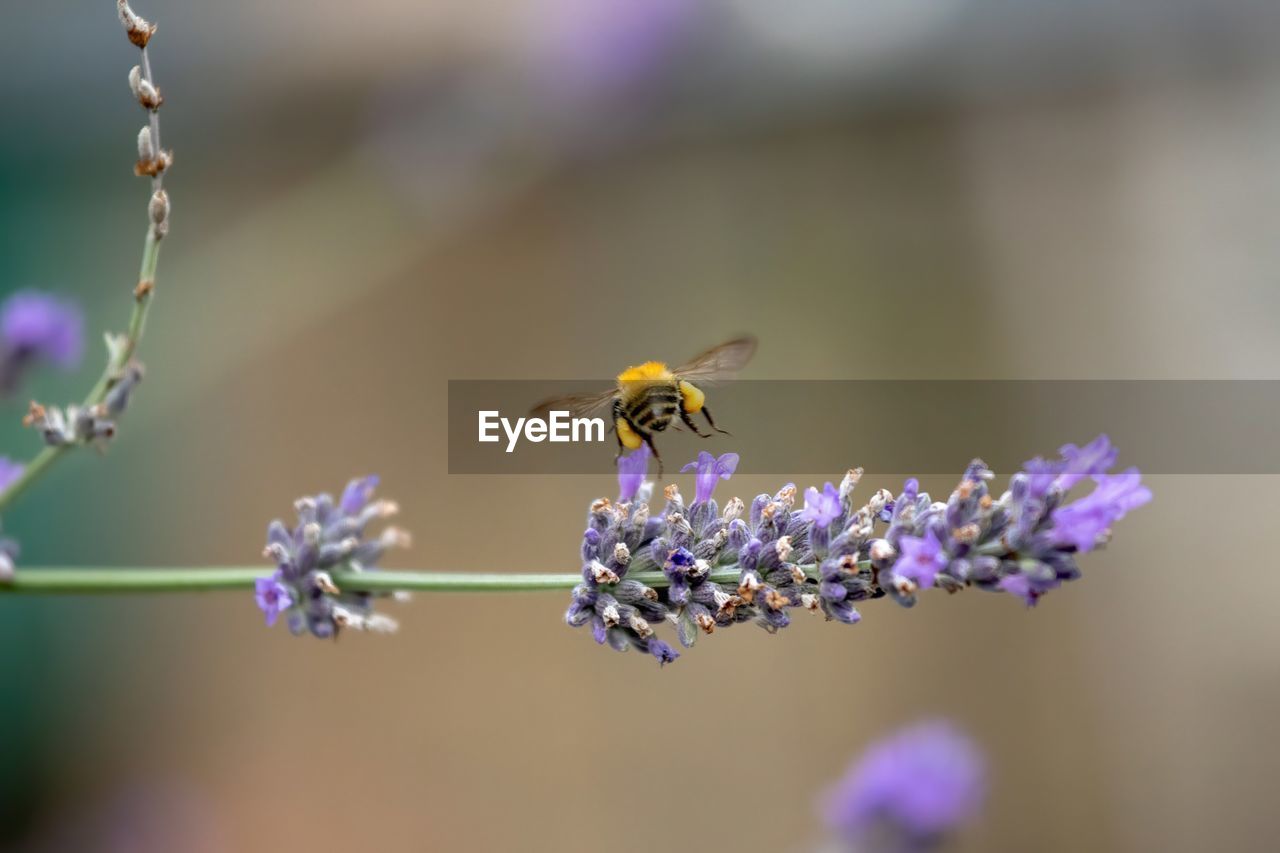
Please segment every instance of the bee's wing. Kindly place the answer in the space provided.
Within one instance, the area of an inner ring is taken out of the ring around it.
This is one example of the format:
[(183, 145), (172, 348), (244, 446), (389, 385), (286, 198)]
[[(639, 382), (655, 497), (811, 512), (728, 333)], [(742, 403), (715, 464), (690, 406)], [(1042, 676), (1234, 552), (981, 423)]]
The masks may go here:
[(705, 381), (726, 378), (741, 369), (752, 358), (757, 346), (757, 339), (749, 334), (718, 345), (700, 354), (686, 364), (677, 368), (673, 371), (679, 378)]
[(572, 394), (546, 400), (539, 403), (532, 408), (529, 413), (530, 417), (546, 418), (550, 411), (569, 411), (572, 415), (580, 417), (593, 414), (601, 410), (612, 400), (615, 395), (614, 389), (610, 388), (599, 392)]

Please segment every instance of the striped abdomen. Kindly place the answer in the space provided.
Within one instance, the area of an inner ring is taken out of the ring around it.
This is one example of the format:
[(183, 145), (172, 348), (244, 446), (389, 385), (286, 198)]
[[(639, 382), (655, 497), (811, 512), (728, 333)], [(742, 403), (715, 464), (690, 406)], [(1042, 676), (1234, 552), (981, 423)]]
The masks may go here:
[(679, 413), (682, 403), (682, 397), (677, 384), (673, 381), (646, 383), (642, 386), (634, 388), (632, 394), (625, 394), (622, 409), (627, 419), (636, 427), (644, 431), (662, 432)]

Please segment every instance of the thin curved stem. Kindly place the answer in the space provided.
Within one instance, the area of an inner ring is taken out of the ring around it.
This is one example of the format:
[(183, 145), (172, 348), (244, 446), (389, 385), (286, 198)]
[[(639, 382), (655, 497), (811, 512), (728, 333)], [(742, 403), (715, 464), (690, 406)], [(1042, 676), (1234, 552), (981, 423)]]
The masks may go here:
[[(13, 579), (0, 585), (0, 594), (114, 594), (195, 592), (252, 589), (256, 580), (270, 576), (273, 570), (263, 567), (150, 568), (23, 568), (18, 569)], [(333, 582), (342, 590), (368, 592), (417, 591), (440, 592), (513, 592), (570, 589), (583, 581), (580, 573), (487, 573), (400, 571), (395, 570), (355, 572), (337, 570), (332, 573)], [(669, 586), (669, 581), (660, 570), (628, 573), (627, 578), (655, 588)], [(724, 566), (711, 571), (711, 580), (720, 583), (737, 583), (740, 571), (737, 566)], [(814, 566), (801, 567), (812, 576)]]
[[(103, 372), (82, 403), (82, 407), (87, 409), (101, 404), (135, 352), (144, 332), (149, 309), (153, 298), (160, 246), (163, 240), (163, 231), (154, 223), (148, 223), (141, 260), (138, 286), (134, 291), (134, 301), (126, 333), (120, 346), (112, 351)], [(49, 467), (75, 445), (46, 446), (25, 466), (23, 473), (0, 492), (0, 512), (4, 512), (16, 498), (44, 474)], [(148, 118), (155, 146), (159, 151), (159, 125), (158, 110), (150, 109)], [(148, 57), (145, 48), (141, 52), (145, 80), (153, 83)], [(158, 173), (151, 179), (153, 193), (163, 190), (163, 173)]]

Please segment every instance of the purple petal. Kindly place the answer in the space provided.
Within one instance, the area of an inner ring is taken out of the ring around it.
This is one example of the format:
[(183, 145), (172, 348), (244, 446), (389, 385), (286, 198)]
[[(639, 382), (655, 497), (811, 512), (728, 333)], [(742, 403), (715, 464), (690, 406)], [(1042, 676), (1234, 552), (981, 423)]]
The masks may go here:
[(345, 515), (355, 515), (361, 512), (372, 497), (374, 491), (379, 483), (379, 478), (376, 474), (351, 480), (344, 490), (340, 503), (340, 511)]
[(617, 461), (619, 496), (619, 502), (628, 502), (632, 500), (644, 482), (651, 453), (647, 445), (642, 444), (640, 448), (622, 456)]
[(0, 491), (5, 489), (21, 476), (25, 469), (25, 465), (13, 461), (7, 457), (0, 457)]
[(946, 722), (919, 723), (872, 745), (827, 796), (825, 812), (827, 823), (852, 842), (861, 842), (865, 834), (886, 823), (910, 839), (928, 840), (953, 830), (976, 815), (985, 800), (985, 760), (974, 742)]

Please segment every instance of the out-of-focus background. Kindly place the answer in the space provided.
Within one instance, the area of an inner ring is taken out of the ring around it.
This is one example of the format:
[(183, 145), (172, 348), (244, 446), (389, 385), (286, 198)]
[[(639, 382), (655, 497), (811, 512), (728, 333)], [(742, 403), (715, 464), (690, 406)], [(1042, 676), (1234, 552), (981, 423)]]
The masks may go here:
[[(461, 570), (575, 570), (584, 506), (614, 487), (609, 477), (448, 477), (445, 450), (446, 379), (596, 377), (642, 357), (678, 358), (744, 328), (762, 337), (751, 378), (1277, 378), (1280, 247), (1280, 7), (1254, 0), (1015, 2), (1008, 0), (517, 0), (483, 3), (138, 0), (138, 11), (161, 25), (151, 50), (176, 163), (167, 183), (175, 207), (144, 356), (150, 371), (119, 440), (103, 458), (77, 453), (3, 518), (29, 565), (256, 564), (269, 519), (289, 512), (293, 498), (378, 471), (417, 543), (392, 565)], [(1273, 545), (1274, 477), (1153, 477), (1154, 503), (1125, 520), (1112, 546), (1084, 563), (1086, 577), (1027, 611), (1007, 596), (926, 597), (913, 612), (875, 601), (854, 629), (803, 619), (776, 637), (746, 626), (712, 637), (672, 667), (604, 651), (560, 622), (566, 595), (428, 597), (397, 607), (402, 633), (326, 643), (266, 630), (250, 596), (0, 600), (0, 848), (24, 851), (512, 850), (803, 849), (817, 838), (813, 800), (867, 742), (905, 720), (946, 714), (968, 728), (993, 756), (990, 808), (961, 846), (970, 850), (1256, 850), (1274, 846), (1280, 666)], [(130, 102), (125, 73), (136, 60), (107, 1), (9, 4), (0, 36), (0, 292), (35, 285), (81, 298), (94, 333), (124, 325), (144, 225), (145, 185), (130, 174), (141, 113)], [(50, 401), (78, 397), (100, 367), (91, 357), (77, 375), (42, 374), (31, 390)], [(0, 418), (0, 447), (15, 458), (36, 450), (13, 401)], [(848, 427), (789, 415), (797, 440), (843, 442)], [(727, 490), (748, 497), (779, 482), (741, 476)]]

